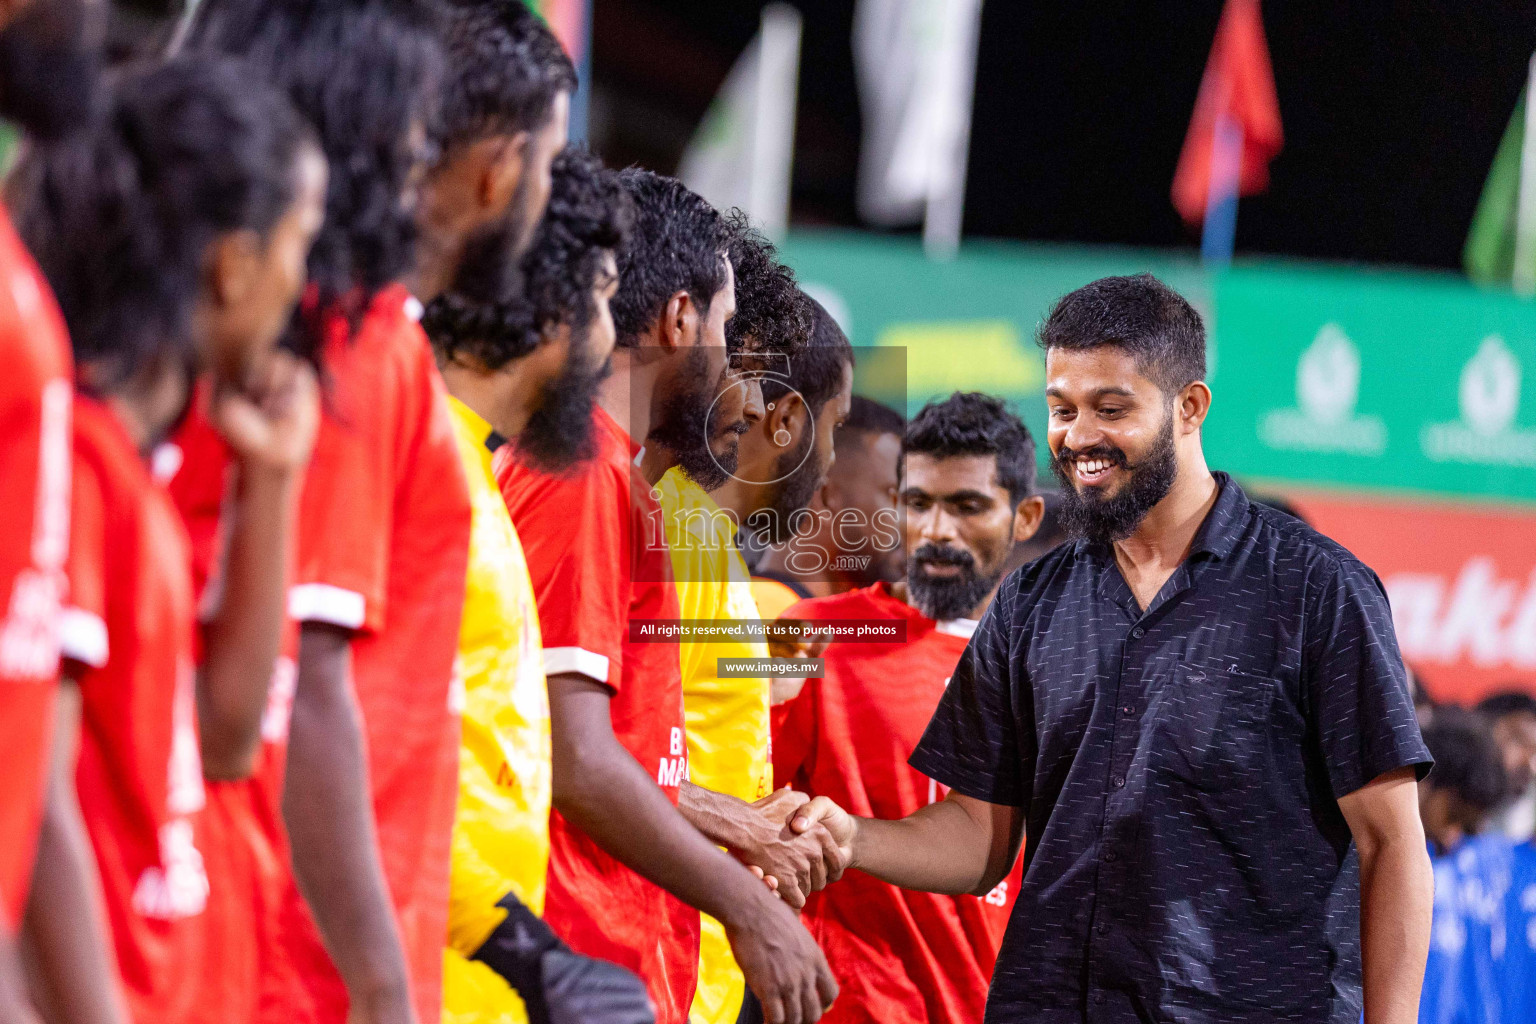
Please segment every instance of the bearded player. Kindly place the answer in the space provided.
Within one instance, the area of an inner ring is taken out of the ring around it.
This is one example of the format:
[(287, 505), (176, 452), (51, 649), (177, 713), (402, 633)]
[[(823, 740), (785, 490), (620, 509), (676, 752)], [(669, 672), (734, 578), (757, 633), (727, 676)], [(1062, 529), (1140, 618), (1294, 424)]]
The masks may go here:
[[(904, 514), (907, 579), (801, 602), (785, 614), (794, 619), (900, 620), (907, 628), (902, 644), (833, 641), (825, 651), (825, 678), (809, 679), (799, 695), (777, 709), (774, 749), (776, 779), (871, 816), (901, 817), (942, 798), (946, 791), (907, 764), (977, 622), (993, 599), (1014, 544), (1031, 536), (1042, 518), (1042, 501), (1035, 493), (1035, 448), (1025, 425), (996, 398), (974, 393), (959, 393), (924, 408), (908, 425), (902, 443), (904, 469), (899, 498)], [(984, 897), (911, 893), (856, 871), (808, 901), (804, 917), (842, 984), (842, 995), (825, 1020), (848, 1024), (899, 1021), (929, 1024), (979, 1024), (1000, 940), (1017, 890), (1016, 872)]]
[[(702, 472), (734, 460), (733, 444), (714, 449), (710, 407), (727, 368), (724, 331), (735, 307), (733, 272), (725, 254), (729, 239), (718, 213), (676, 181), (633, 169), (619, 176), (635, 207), (635, 223), (619, 259), (620, 286), (613, 303), (617, 342), (613, 376), (603, 385), (594, 414), (594, 457), (570, 474), (550, 475), (509, 451), (497, 460), (498, 481), (523, 542), (537, 596), (551, 708), (554, 776), (547, 920), (579, 952), (615, 961), (645, 977), (662, 1024), (683, 1024), (692, 1001), (698, 965), (698, 909), (723, 921), (738, 961), (775, 1021), (814, 1021), (833, 992), (819, 953), (786, 907), (750, 871), (711, 843), (677, 808), (678, 790), (687, 778), (687, 749), (677, 646), (638, 642), (630, 636), (631, 620), (677, 618), (677, 599), (664, 535), (655, 535), (654, 481), (683, 458)], [(735, 417), (749, 414), (739, 400)]]
[[(586, 1024), (647, 1024), (654, 1020), (642, 981), (620, 967), (573, 953), (543, 921), (551, 791), (549, 716), (536, 603), (523, 551), (492, 472), (492, 453), (507, 444), (554, 472), (563, 471), (583, 457), (588, 432), (565, 428), (590, 422), (592, 399), (612, 352), (614, 337), (608, 302), (617, 284), (614, 256), (627, 226), (630, 210), (615, 175), (583, 151), (568, 151), (555, 161), (550, 206), (522, 266), (524, 297), (513, 299), (456, 291), (431, 305), (423, 321), (439, 356), (472, 495), (474, 521), (460, 650), (466, 697), (445, 973), (445, 1019), (451, 1023), (578, 1020)], [(490, 281), (501, 276), (489, 265), (467, 279)]]

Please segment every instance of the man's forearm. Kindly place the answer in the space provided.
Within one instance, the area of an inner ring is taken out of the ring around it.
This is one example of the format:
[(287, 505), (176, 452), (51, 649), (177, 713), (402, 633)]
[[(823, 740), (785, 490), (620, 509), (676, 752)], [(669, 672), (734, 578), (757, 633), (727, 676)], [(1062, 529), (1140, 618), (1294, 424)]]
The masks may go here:
[(241, 465), (223, 569), (219, 608), (204, 628), (205, 654), (200, 676), (199, 719), (204, 773), (212, 779), (239, 779), (251, 774), (260, 741), (260, 725), (285, 620), (286, 573), (297, 473), (260, 466)]
[(677, 808), (693, 826), (713, 843), (734, 851), (749, 849), (759, 839), (752, 827), (754, 814), (750, 804), (737, 798), (684, 781), (680, 788)]
[(301, 641), (298, 678), (291, 723), (283, 804), (295, 876), (331, 955), (354, 1001), (379, 998), (401, 1000), (409, 995), (405, 961), (377, 845), (361, 718), (351, 691), (349, 639), (343, 631), (306, 624)]
[(1424, 843), (1397, 839), (1373, 849), (1360, 849), (1361, 934), (1364, 980), (1365, 1024), (1414, 1024), (1418, 1019), (1419, 1000), (1429, 945), (1433, 899), (1433, 872)]
[(611, 750), (584, 755), (562, 783), (557, 772), (555, 804), (560, 813), (594, 839), (608, 853), (687, 904), (722, 921), (733, 920), (767, 892), (764, 886), (733, 858), (721, 851), (686, 819), (633, 757), (615, 741)]
[(892, 821), (856, 817), (851, 866), (901, 888), (945, 894), (986, 893), (1006, 874), (1009, 865), (1004, 864), (1000, 872), (989, 871), (989, 836), (959, 804), (946, 800), (926, 806), (906, 818)]
[(95, 858), (79, 807), (74, 781), (81, 698), (77, 685), (67, 681), (61, 685), (57, 705), (50, 774), (22, 937), (35, 984), (47, 990), (38, 994), (47, 1019), (62, 1024), (123, 1024), (128, 1016), (121, 999)]

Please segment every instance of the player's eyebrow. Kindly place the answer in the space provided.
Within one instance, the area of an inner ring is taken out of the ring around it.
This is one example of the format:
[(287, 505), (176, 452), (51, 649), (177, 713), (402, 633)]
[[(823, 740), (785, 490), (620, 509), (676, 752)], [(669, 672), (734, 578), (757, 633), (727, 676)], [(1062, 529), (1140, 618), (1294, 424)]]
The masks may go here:
[[(1134, 391), (1118, 386), (1110, 386), (1097, 389), (1090, 393), (1089, 400), (1096, 401), (1108, 397), (1118, 397), (1132, 399), (1137, 397)], [(1069, 401), (1072, 399), (1058, 386), (1048, 386), (1045, 392), (1047, 396)]]

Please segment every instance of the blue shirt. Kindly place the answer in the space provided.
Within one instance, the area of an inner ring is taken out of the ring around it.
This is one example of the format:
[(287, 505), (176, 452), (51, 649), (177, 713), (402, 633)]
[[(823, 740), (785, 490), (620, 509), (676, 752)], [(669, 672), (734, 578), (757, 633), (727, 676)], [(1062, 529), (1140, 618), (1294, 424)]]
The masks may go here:
[(994, 972), (986, 1021), (1221, 1024), (1296, 1021), (1357, 1024), (1361, 1013), (1358, 862), (1337, 800), (1389, 770), (1431, 764), (1417, 725), (1383, 587), (1375, 575), (1341, 547), (1289, 516), (1252, 504), (1237, 484), (1218, 472), (1219, 495), (1188, 555), (1145, 611), (1139, 608), (1108, 546), (1077, 540), (1024, 567), (1006, 579), (963, 656), (911, 764), (959, 793), (1024, 810), (1027, 871)]

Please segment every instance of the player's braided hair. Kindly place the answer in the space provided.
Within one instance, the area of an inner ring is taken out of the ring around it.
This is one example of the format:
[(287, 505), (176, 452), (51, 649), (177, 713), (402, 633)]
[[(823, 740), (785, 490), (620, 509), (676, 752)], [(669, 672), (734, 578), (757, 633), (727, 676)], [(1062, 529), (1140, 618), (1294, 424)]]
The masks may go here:
[(100, 386), (112, 387), (166, 357), (190, 367), (194, 357), (190, 319), (199, 294), (206, 248), (225, 232), (250, 229), (265, 237), (296, 199), (299, 157), (313, 135), (277, 91), (252, 83), (250, 71), (232, 58), (181, 58), (156, 66), (129, 70), (113, 83), (103, 124), (63, 141), (33, 148), (18, 170), (14, 186), (19, 228), (52, 287), (66, 319), (77, 360), (95, 365)]
[(517, 298), (497, 300), (504, 292), (505, 272), (495, 265), (464, 267), (454, 291), (437, 298), (429, 305), (422, 322), (440, 356), (448, 361), (466, 356), (492, 370), (532, 352), (555, 325), (564, 324), (577, 333), (586, 327), (594, 313), (592, 292), (603, 254), (621, 248), (631, 220), (629, 201), (615, 174), (584, 149), (568, 148), (555, 159), (552, 169), (552, 187), (548, 209), (519, 268), (523, 283)]

